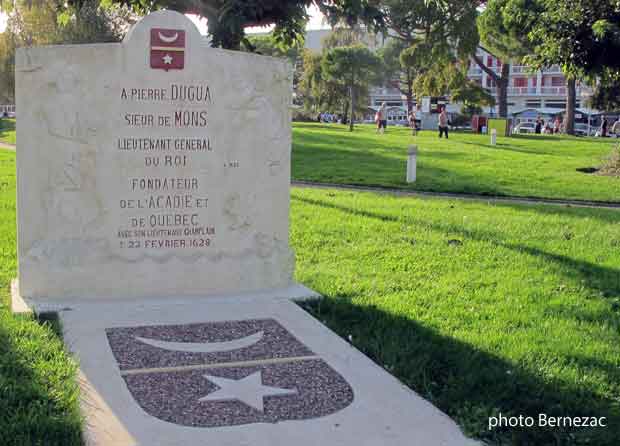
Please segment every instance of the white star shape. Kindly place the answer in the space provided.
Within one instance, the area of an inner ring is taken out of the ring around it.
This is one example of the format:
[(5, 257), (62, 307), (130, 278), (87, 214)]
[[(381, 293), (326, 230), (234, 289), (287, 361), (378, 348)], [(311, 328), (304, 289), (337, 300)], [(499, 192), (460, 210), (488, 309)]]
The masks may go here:
[(204, 375), (204, 377), (219, 387), (219, 389), (199, 399), (200, 402), (207, 401), (237, 400), (262, 412), (264, 411), (263, 396), (286, 395), (298, 394), (296, 390), (266, 386), (262, 384), (262, 371), (258, 371), (246, 377), (236, 380), (208, 375)]
[(169, 54), (167, 54), (162, 58), (165, 64), (171, 64), (173, 59)]

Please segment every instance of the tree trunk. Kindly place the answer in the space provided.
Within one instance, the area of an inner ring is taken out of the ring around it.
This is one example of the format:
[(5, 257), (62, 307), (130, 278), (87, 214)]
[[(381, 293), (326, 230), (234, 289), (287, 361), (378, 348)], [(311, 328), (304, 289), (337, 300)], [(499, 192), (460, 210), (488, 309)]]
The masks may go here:
[(346, 123), (348, 119), (349, 109), (349, 102), (347, 101), (345, 101), (343, 115), (343, 123)]
[(412, 112), (413, 108), (413, 80), (409, 69), (407, 73), (406, 97), (407, 104), (408, 116), (410, 116)]
[(509, 80), (510, 68), (510, 63), (503, 63), (501, 71), (501, 77), (496, 79), (498, 108), (499, 117), (503, 118), (507, 118), (508, 114), (508, 103), (507, 96)]
[(574, 135), (575, 103), (576, 105), (576, 80), (572, 77), (568, 77), (566, 85), (567, 89), (566, 104), (566, 112), (564, 118), (564, 125), (565, 133), (570, 135)]
[(353, 85), (353, 83), (350, 87), (350, 93), (351, 113), (351, 117), (349, 126), (349, 130), (351, 133), (354, 129), (354, 120), (355, 100), (355, 89)]
[(508, 114), (507, 109), (508, 109), (507, 96), (508, 85), (510, 77), (510, 64), (506, 63), (502, 64), (501, 77), (493, 70), (485, 65), (483, 60), (475, 54), (472, 57), (478, 66), (495, 82), (497, 90), (498, 113), (500, 117), (506, 118)]

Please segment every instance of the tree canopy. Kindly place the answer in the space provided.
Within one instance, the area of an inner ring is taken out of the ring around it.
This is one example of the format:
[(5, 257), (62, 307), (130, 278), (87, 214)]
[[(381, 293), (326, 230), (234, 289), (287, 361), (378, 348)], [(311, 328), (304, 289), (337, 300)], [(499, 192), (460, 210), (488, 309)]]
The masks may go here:
[(342, 22), (353, 24), (361, 21), (371, 28), (383, 28), (382, 16), (378, 7), (380, 0), (114, 0), (132, 5), (146, 12), (156, 9), (165, 8), (206, 17), (208, 21), (208, 30), (211, 37), (213, 46), (239, 50), (242, 44), (248, 43), (244, 28), (251, 26), (259, 26), (276, 25), (272, 33), (277, 41), (290, 44), (303, 39), (305, 32), (305, 26), (308, 20), (307, 8), (314, 5), (319, 8), (331, 24)]
[(533, 53), (527, 57), (528, 62), (537, 66), (560, 65), (567, 76), (573, 79), (581, 78), (587, 80), (597, 88), (590, 104), (604, 109), (617, 107), (620, 100), (617, 95), (620, 90), (620, 19), (620, 2), (616, 0), (539, 0), (545, 11), (536, 22), (529, 36), (532, 42), (536, 44)]
[(398, 74), (400, 91), (407, 97), (408, 110), (411, 110), (414, 93), (419, 98), (424, 95), (441, 96), (450, 93), (455, 101), (466, 97), (470, 100), (480, 100), (486, 103), (494, 101), (483, 90), (468, 79), (465, 72), (470, 55), (475, 52), (478, 41), (476, 22), (478, 1), (472, 0), (386, 0), (381, 3), (381, 10), (391, 39), (381, 53), (389, 73)]
[(356, 109), (356, 101), (362, 91), (367, 90), (370, 83), (380, 77), (381, 62), (378, 56), (362, 45), (355, 45), (351, 46), (339, 47), (328, 50), (323, 57), (321, 65), (325, 77), (349, 91), (351, 108), (350, 130), (352, 131), (354, 127), (354, 113)]

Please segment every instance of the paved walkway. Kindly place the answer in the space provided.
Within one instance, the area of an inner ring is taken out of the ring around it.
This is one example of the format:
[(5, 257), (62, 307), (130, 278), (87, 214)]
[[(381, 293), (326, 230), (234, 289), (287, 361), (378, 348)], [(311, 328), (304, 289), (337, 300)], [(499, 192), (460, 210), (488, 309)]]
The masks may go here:
[(0, 142), (0, 149), (12, 150), (16, 150), (16, 146), (11, 144), (3, 143), (5, 142)]
[(299, 187), (323, 189), (335, 189), (361, 191), (418, 197), (431, 197), (470, 200), (493, 202), (505, 202), (531, 204), (548, 204), (566, 206), (600, 208), (620, 210), (620, 202), (612, 203), (599, 201), (577, 200), (549, 199), (522, 197), (512, 197), (470, 194), (417, 191), (385, 187), (346, 185), (327, 183), (320, 183), (304, 181), (291, 181), (292, 186)]
[[(454, 421), (324, 326), (290, 299), (294, 296), (311, 296), (316, 294), (304, 287), (297, 286), (290, 289), (222, 296), (105, 301), (101, 300), (55, 302), (66, 333), (64, 340), (79, 360), (82, 403), (88, 446), (147, 446), (192, 445), (312, 446), (317, 445), (366, 446), (483, 446), (478, 442), (466, 438)], [(42, 304), (50, 309), (50, 301)]]

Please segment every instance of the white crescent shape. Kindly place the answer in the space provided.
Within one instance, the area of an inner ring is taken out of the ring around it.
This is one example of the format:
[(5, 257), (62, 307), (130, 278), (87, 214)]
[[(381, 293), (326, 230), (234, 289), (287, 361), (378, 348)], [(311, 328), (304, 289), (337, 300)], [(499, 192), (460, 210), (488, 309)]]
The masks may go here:
[(174, 342), (164, 341), (134, 336), (135, 339), (141, 342), (154, 347), (166, 350), (175, 351), (179, 351), (191, 353), (212, 353), (235, 350), (251, 346), (260, 341), (264, 337), (264, 332), (260, 331), (252, 335), (231, 341), (198, 343), (190, 342)]
[(158, 32), (158, 36), (160, 40), (166, 43), (170, 43), (174, 42), (178, 39), (179, 35), (177, 31), (172, 37), (168, 37), (164, 36), (161, 32)]

